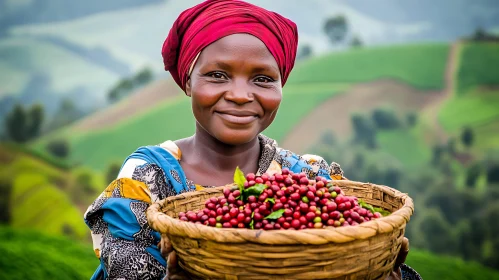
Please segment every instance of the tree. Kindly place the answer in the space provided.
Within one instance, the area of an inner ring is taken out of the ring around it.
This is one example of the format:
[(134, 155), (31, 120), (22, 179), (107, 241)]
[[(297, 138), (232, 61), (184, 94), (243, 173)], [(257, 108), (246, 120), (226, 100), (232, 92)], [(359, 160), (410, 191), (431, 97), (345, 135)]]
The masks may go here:
[(28, 139), (32, 139), (37, 137), (38, 136), (39, 136), (44, 119), (44, 107), (40, 104), (36, 104), (32, 106), (32, 107), (27, 113), (29, 122), (27, 123), (26, 132)]
[(461, 140), (464, 145), (468, 148), (469, 148), (472, 146), (474, 139), (474, 134), (471, 128), (469, 127), (465, 127), (462, 132), (461, 135)]
[(17, 142), (22, 143), (28, 140), (26, 133), (26, 126), (28, 122), (28, 117), (26, 112), (23, 106), (19, 104), (16, 104), (9, 115), (6, 118), (6, 124), (5, 124), (7, 131), (8, 135), (13, 141)]
[(336, 44), (342, 41), (343, 41), (346, 36), (348, 30), (348, 26), (347, 19), (342, 15), (338, 15), (327, 19), (327, 20), (324, 25), (324, 31), (328, 37), (331, 43)]
[(496, 162), (488, 166), (487, 171), (487, 181), (490, 183), (499, 183), (499, 163)]
[(8, 224), (10, 221), (11, 217), (10, 208), (11, 210), (10, 203), (10, 195), (12, 191), (12, 186), (10, 182), (4, 179), (0, 179), (0, 193), (2, 194), (0, 197), (0, 224)]
[(372, 119), (377, 128), (382, 129), (394, 129), (399, 127), (400, 125), (399, 121), (396, 115), (392, 110), (384, 109), (375, 109), (372, 114)]
[(60, 140), (55, 140), (48, 143), (46, 149), (53, 155), (59, 158), (67, 158), (68, 155), (70, 150), (68, 142), (66, 140), (58, 139)]
[(354, 140), (356, 143), (360, 143), (371, 149), (377, 148), (376, 139), (376, 131), (375, 126), (371, 120), (367, 117), (363, 115), (355, 114), (351, 117), (354, 133)]
[(471, 167), (467, 169), (465, 182), (467, 187), (474, 187), (478, 179), (482, 172), (482, 166), (478, 163), (476, 163), (471, 166)]
[(106, 174), (106, 182), (109, 183), (115, 180), (117, 177), (121, 168), (121, 165), (117, 163), (114, 163), (109, 166), (107, 171)]
[(6, 118), (6, 122), (5, 124), (8, 135), (12, 140), (16, 142), (23, 143), (32, 139), (39, 135), (43, 121), (44, 117), (44, 111), (43, 106), (39, 104), (34, 104), (28, 111), (20, 104), (16, 104), (9, 115)]
[(153, 75), (152, 70), (148, 68), (144, 68), (144, 69), (137, 73), (133, 80), (134, 83), (138, 85), (144, 85), (148, 83), (153, 79)]
[(332, 146), (336, 143), (335, 138), (335, 137), (332, 131), (328, 130), (329, 131), (325, 131), (321, 136), (321, 143), (327, 146)]
[(308, 44), (304, 44), (300, 46), (299, 46), (296, 57), (297, 60), (300, 60), (305, 59), (311, 56), (313, 52), (312, 47)]
[(452, 230), (448, 222), (444, 219), (439, 211), (435, 209), (430, 209), (426, 214), (421, 225), (421, 229), (423, 233), (427, 243), (428, 248), (432, 251), (436, 253), (442, 254), (447, 253), (451, 253), (455, 250), (456, 246), (455, 238), (453, 238)]
[(353, 48), (360, 48), (363, 44), (360, 38), (358, 38), (360, 37), (356, 35), (354, 36), (353, 37), (350, 42), (350, 46)]
[(406, 117), (407, 125), (410, 127), (414, 127), (417, 121), (417, 114), (414, 112), (410, 112), (412, 113), (408, 113)]

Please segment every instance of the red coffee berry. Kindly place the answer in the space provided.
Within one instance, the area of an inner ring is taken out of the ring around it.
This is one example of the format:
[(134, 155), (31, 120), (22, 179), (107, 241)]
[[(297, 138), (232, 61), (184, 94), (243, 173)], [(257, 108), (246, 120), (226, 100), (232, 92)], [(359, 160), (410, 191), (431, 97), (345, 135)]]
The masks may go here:
[(246, 179), (249, 181), (255, 180), (256, 177), (254, 173), (249, 173), (246, 175)]

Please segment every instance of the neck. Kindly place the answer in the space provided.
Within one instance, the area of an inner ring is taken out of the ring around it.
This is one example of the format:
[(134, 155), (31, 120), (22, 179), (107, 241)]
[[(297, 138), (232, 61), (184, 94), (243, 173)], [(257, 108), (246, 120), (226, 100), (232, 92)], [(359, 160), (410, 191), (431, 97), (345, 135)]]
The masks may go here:
[(236, 167), (239, 167), (244, 173), (257, 172), (259, 156), (260, 154), (260, 145), (258, 137), (256, 137), (247, 143), (239, 145), (228, 145), (220, 141), (211, 135), (202, 128), (196, 125), (196, 133), (189, 139), (190, 154), (195, 156), (190, 158), (196, 162), (191, 162), (197, 165), (206, 165), (207, 162), (214, 169), (221, 172), (228, 172), (233, 173)]

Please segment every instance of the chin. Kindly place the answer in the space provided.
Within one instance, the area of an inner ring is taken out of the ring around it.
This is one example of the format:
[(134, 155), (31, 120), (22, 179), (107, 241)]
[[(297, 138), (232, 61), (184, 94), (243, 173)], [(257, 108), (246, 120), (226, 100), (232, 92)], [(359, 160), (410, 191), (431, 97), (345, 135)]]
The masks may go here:
[(213, 135), (216, 139), (225, 144), (230, 145), (235, 145), (233, 146), (242, 145), (248, 143), (257, 137), (259, 133), (255, 131), (227, 130), (221, 131)]

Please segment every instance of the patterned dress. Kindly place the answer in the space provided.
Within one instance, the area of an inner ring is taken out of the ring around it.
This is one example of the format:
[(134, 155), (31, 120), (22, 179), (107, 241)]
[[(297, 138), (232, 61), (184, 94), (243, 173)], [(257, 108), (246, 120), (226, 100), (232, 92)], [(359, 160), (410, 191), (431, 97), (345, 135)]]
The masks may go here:
[[(162, 279), (166, 274), (166, 261), (161, 255), (157, 245), (160, 240), (160, 235), (149, 227), (146, 218), (146, 209), (152, 203), (184, 192), (198, 190), (209, 186), (201, 186), (186, 178), (180, 164), (181, 152), (174, 142), (167, 141), (157, 146), (142, 147), (129, 157), (124, 163), (117, 177), (89, 207), (84, 216), (85, 221), (91, 230), (95, 254), (100, 259), (100, 264), (91, 279)], [(275, 141), (263, 135), (259, 135), (261, 150), (257, 175), (280, 172), (281, 168), (287, 168), (294, 172), (306, 172), (311, 179), (318, 175), (330, 179), (343, 179), (343, 172), (337, 163), (328, 164), (323, 158), (313, 155), (307, 155), (299, 156), (291, 152), (278, 147)], [(406, 266), (402, 266), (404, 279), (421, 279), (414, 271)]]

